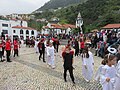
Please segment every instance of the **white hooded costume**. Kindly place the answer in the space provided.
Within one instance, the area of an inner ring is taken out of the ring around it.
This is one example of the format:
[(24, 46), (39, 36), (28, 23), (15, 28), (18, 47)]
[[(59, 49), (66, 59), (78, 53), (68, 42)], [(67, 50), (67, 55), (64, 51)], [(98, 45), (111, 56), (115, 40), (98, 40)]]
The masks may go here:
[[(49, 65), (53, 68), (55, 68), (55, 64), (54, 59), (55, 59), (54, 55), (55, 55), (54, 51), (54, 47), (52, 46), (48, 46), (46, 50), (47, 50), (47, 55), (48, 63), (47, 61), (48, 65)], [(49, 42), (52, 43), (52, 41)]]
[(117, 74), (116, 72), (115, 84), (115, 89), (113, 90), (120, 90), (120, 59), (117, 65), (116, 70)]
[[(92, 79), (93, 73), (93, 66), (94, 60), (93, 59), (93, 55), (89, 50), (88, 54), (89, 52), (89, 58), (84, 58), (83, 56), (82, 61), (82, 74), (84, 78), (86, 81), (90, 81)], [(85, 68), (86, 65), (87, 68)]]
[[(107, 65), (105, 65), (102, 69), (100, 80), (100, 82), (103, 88), (103, 90), (114, 90), (115, 77), (116, 73), (116, 69), (114, 65), (111, 66), (111, 67)], [(105, 80), (108, 78), (110, 78), (110, 81), (108, 82)]]

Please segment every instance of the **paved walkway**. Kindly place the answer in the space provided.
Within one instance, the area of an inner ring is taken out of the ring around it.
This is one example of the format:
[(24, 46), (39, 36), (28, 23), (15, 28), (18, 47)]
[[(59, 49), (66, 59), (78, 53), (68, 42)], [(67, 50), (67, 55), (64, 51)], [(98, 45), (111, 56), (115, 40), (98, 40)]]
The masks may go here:
[[(21, 48), (20, 52), (20, 56), (15, 58), (12, 57), (12, 61), (14, 61), (10, 63), (6, 62), (0, 63), (0, 90), (101, 90), (101, 86), (96, 82), (92, 81), (89, 83), (86, 82), (83, 78), (81, 74), (81, 58), (79, 57), (75, 57), (74, 60), (75, 61), (74, 66), (75, 67), (74, 74), (75, 78), (76, 86), (73, 86), (69, 76), (69, 74), (67, 78), (68, 82), (66, 83), (64, 82), (63, 77), (63, 64), (61, 56), (61, 52), (60, 50), (60, 53), (56, 54), (56, 67), (54, 70), (47, 66), (45, 62), (44, 64), (43, 62), (38, 60), (38, 58), (39, 54), (36, 54), (34, 50), (34, 48), (27, 48), (23, 47), (25, 48)], [(94, 65), (95, 72), (98, 67), (99, 66), (102, 59), (98, 58), (99, 57), (94, 57), (95, 61), (95, 67)], [(61, 48), (59, 49), (61, 50)]]

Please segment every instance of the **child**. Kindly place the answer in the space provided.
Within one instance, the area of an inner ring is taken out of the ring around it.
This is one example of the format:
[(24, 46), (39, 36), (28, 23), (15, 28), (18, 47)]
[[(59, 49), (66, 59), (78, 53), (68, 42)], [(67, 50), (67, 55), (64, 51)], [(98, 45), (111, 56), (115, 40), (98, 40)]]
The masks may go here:
[(106, 59), (104, 57), (104, 59), (101, 63), (102, 65), (101, 64), (97, 71), (95, 75), (95, 80), (99, 82), (100, 81), (100, 77), (102, 69), (102, 67), (104, 67), (106, 64)]
[(63, 53), (62, 53), (64, 65), (63, 64), (64, 68), (64, 78), (65, 82), (67, 82), (66, 78), (67, 74), (67, 70), (68, 70), (73, 83), (74, 84), (75, 84), (74, 80), (73, 71), (73, 65), (72, 67), (73, 63), (73, 53), (74, 55), (73, 51), (69, 51), (71, 50), (70, 46), (66, 46), (66, 47)]
[(53, 41), (51, 40), (48, 47), (47, 48), (47, 53), (48, 61), (48, 65), (52, 67), (53, 70), (55, 68), (55, 64), (54, 59), (55, 58), (54, 55), (55, 55), (54, 50)]
[(116, 63), (116, 57), (114, 55), (108, 54), (104, 57), (107, 58), (106, 64), (102, 69), (100, 78), (100, 82), (102, 86), (103, 90), (114, 90), (114, 84), (115, 80), (116, 70), (114, 66)]
[(93, 55), (88, 49), (88, 47), (85, 47), (82, 53), (82, 74), (84, 78), (87, 82), (90, 82), (91, 78), (92, 80), (93, 72), (93, 66), (94, 64)]
[[(116, 76), (115, 89), (113, 90), (120, 90), (120, 56), (117, 57), (117, 63), (118, 61), (117, 65), (116, 70), (117, 71)], [(118, 54), (116, 55), (120, 55), (120, 45), (118, 49)]]

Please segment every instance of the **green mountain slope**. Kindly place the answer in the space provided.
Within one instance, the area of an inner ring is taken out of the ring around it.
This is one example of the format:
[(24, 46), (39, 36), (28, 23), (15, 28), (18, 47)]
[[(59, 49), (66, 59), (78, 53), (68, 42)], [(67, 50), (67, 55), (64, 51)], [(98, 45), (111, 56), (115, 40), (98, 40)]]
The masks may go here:
[(49, 19), (53, 17), (57, 17), (60, 18), (61, 21), (59, 22), (64, 23), (68, 23), (75, 24), (76, 19), (79, 12), (81, 12), (81, 14), (83, 18), (84, 22), (85, 30), (88, 31), (92, 29), (99, 28), (109, 23), (120, 23), (120, 0), (88, 0), (88, 1), (82, 4), (77, 4), (73, 6), (69, 6), (69, 7), (61, 9), (62, 10), (56, 10), (58, 11), (54, 12), (47, 10), (45, 11), (41, 14), (35, 14), (36, 18), (45, 18), (49, 20)]
[(43, 6), (36, 11), (43, 11), (47, 9), (56, 9), (60, 7), (65, 7), (72, 4), (81, 3), (85, 2), (87, 0), (51, 0)]

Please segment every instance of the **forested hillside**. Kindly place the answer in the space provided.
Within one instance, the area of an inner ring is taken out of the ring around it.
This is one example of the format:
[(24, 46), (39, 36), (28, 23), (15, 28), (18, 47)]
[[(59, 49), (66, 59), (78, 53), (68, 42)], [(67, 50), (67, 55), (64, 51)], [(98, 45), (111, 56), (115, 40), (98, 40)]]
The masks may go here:
[(43, 11), (47, 9), (56, 9), (60, 7), (65, 7), (72, 4), (81, 3), (85, 2), (87, 0), (51, 0), (43, 6), (36, 11)]
[(82, 18), (83, 16), (84, 24), (86, 31), (88, 31), (95, 28), (99, 28), (109, 23), (120, 23), (120, 0), (88, 0), (87, 2), (82, 4), (70, 6), (66, 8), (64, 8), (55, 12), (54, 12), (47, 10), (45, 11), (41, 14), (35, 14), (36, 18), (47, 18), (48, 20), (53, 17), (57, 17), (61, 19), (60, 23), (68, 23), (75, 24), (76, 19), (79, 12), (81, 12)]

